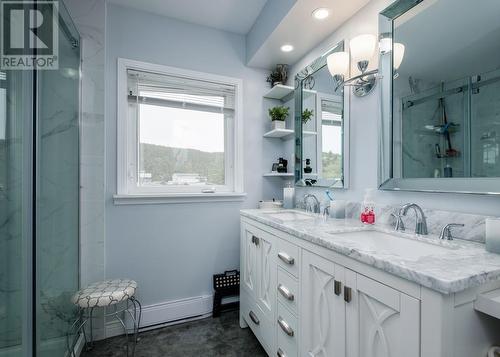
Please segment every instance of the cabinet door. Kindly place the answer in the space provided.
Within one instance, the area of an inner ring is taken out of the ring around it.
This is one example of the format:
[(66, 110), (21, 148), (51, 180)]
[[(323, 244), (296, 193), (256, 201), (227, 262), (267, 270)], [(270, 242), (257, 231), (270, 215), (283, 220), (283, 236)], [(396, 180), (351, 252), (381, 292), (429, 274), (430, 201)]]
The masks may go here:
[(274, 314), (277, 295), (276, 280), (277, 276), (276, 245), (276, 236), (263, 232), (258, 236), (257, 245), (257, 283), (258, 287), (256, 291), (257, 293), (257, 302), (263, 311), (269, 318), (274, 320)]
[[(343, 285), (345, 269), (321, 257), (303, 250), (302, 261), (301, 290), (300, 328), (301, 338), (300, 344), (301, 356), (316, 357), (345, 357), (345, 305), (339, 283)], [(334, 289), (337, 280), (337, 290)]]
[(242, 257), (242, 275), (243, 277), (242, 282), (243, 286), (247, 291), (250, 296), (255, 299), (257, 294), (256, 295), (257, 283), (257, 255), (256, 234), (245, 224), (242, 229), (241, 249), (242, 251), (241, 255)]
[(401, 356), (420, 357), (420, 302), (416, 299), (362, 275), (346, 270), (346, 285), (350, 291), (350, 301), (346, 303), (347, 357), (397, 357)]

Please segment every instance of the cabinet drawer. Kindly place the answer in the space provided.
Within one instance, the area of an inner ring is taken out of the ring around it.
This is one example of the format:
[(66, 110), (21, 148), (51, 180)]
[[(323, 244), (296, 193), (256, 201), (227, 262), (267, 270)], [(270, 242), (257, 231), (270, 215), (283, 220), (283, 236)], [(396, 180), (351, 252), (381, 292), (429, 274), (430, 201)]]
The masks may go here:
[(298, 297), (299, 288), (297, 280), (288, 273), (282, 269), (278, 267), (277, 289), (278, 297), (278, 301), (280, 302), (296, 315), (297, 315), (297, 311), (298, 301), (299, 295)]
[(267, 352), (270, 353), (274, 351), (275, 341), (275, 331), (274, 326), (272, 323), (272, 316), (266, 316), (257, 304), (243, 288), (240, 292), (240, 313), (245, 320), (256, 337)]
[(296, 317), (291, 313), (280, 303), (278, 303), (278, 310), (276, 327), (277, 329), (277, 353), (280, 352), (287, 357), (297, 357), (298, 355), (297, 343), (298, 339), (298, 321)]
[(277, 252), (278, 258), (278, 265), (297, 278), (298, 278), (299, 274), (299, 247), (279, 238), (278, 243), (278, 248)]

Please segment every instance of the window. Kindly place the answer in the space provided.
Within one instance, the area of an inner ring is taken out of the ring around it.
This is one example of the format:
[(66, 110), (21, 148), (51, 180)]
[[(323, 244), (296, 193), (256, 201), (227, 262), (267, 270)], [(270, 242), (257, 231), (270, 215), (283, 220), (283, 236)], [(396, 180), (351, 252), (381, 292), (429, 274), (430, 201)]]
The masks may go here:
[(342, 180), (343, 163), (342, 156), (343, 145), (342, 124), (342, 98), (335, 100), (321, 99), (321, 126), (320, 130), (321, 134), (321, 160), (317, 160), (321, 163), (321, 169), (320, 169), (322, 177), (337, 180)]
[(241, 122), (241, 80), (120, 59), (118, 69), (118, 196), (205, 197), (241, 196), (243, 191), (242, 184)]

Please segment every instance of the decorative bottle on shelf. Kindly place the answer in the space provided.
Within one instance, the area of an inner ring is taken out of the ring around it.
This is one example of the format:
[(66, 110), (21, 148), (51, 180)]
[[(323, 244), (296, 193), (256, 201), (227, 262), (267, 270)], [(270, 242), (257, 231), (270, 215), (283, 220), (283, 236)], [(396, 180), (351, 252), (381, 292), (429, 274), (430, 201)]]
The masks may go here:
[(306, 165), (304, 168), (304, 173), (310, 174), (311, 172), (312, 174), (312, 167), (310, 165), (311, 161), (310, 159), (306, 159), (305, 161)]
[(373, 199), (373, 189), (367, 189), (365, 195), (364, 200), (362, 204), (361, 211), (361, 218), (360, 216), (361, 222), (362, 222), (366, 224), (374, 224), (375, 222), (375, 203)]

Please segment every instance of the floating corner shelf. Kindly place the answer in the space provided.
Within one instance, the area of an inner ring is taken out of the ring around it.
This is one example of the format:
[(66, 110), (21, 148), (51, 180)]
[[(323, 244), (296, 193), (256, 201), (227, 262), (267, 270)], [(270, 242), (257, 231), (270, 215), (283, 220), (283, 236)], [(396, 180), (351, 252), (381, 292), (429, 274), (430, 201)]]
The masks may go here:
[(290, 86), (286, 86), (281, 84), (277, 84), (268, 91), (264, 96), (264, 98), (281, 100), (288, 95), (294, 91), (294, 88)]
[(272, 172), (270, 173), (266, 173), (262, 176), (265, 177), (278, 177), (287, 178), (294, 177), (294, 173), (276, 173)]
[(267, 138), (286, 138), (286, 137), (294, 135), (294, 130), (290, 129), (274, 129), (270, 131), (265, 133), (263, 136)]
[(313, 136), (317, 135), (317, 132), (311, 131), (303, 131), (303, 136)]

